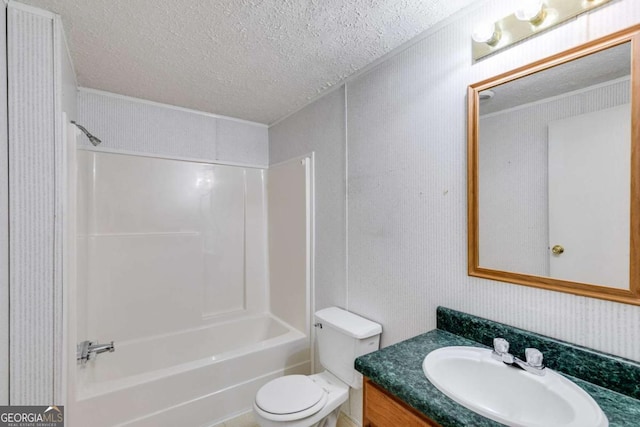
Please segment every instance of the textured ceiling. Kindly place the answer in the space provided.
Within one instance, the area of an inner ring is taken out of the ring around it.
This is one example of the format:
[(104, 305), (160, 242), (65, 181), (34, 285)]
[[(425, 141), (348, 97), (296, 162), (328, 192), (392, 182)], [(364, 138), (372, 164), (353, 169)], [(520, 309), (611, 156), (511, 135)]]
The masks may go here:
[(270, 123), (296, 110), (358, 70), (475, 0), (157, 0), (20, 0), (25, 3), (55, 12), (62, 16), (79, 82), (82, 86), (264, 123)]

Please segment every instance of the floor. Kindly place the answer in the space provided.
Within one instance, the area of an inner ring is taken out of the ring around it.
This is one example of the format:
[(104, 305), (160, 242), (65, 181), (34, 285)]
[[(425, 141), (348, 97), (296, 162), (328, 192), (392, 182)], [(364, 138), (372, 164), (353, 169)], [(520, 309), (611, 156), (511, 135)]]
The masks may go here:
[[(247, 413), (233, 419), (220, 424), (213, 427), (259, 427), (254, 418), (252, 413)], [(351, 420), (351, 419), (341, 412), (338, 420), (337, 427), (358, 427), (356, 423)]]

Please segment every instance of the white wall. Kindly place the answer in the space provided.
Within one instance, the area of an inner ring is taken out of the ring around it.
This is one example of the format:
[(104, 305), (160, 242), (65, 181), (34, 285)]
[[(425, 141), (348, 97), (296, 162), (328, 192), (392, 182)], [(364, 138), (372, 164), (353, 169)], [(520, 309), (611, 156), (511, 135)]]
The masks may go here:
[(67, 225), (64, 221), (69, 214), (68, 195), (69, 197), (68, 177), (70, 165), (67, 151), (69, 147), (67, 143), (66, 126), (63, 122), (66, 117), (67, 125), (72, 126), (69, 122), (77, 118), (77, 80), (60, 16), (56, 16), (54, 20), (54, 43), (57, 60), (55, 73), (56, 83), (56, 108), (57, 114), (56, 121), (59, 125), (57, 129), (56, 157), (56, 181), (60, 187), (56, 199), (56, 267), (54, 309), (54, 333), (55, 337), (54, 362), (54, 401), (65, 403), (65, 352), (63, 351), (65, 334), (65, 322), (63, 310), (69, 280), (67, 258), (68, 246), (63, 248), (63, 242), (68, 235)]
[(62, 113), (67, 110), (71, 115), (75, 110), (75, 96), (64, 96), (75, 91), (75, 77), (69, 62), (59, 16), (13, 2), (8, 5), (7, 28), (9, 195), (9, 234), (10, 338), (10, 405), (63, 403), (62, 388), (62, 232), (63, 186)]
[[(466, 88), (470, 84), (634, 24), (640, 21), (640, 3), (632, 0), (621, 0), (477, 63), (472, 64), (470, 31), (477, 22), (497, 18), (512, 12), (513, 2), (505, 0), (485, 0), (454, 16), (408, 48), (346, 84), (347, 128), (348, 230), (348, 287), (340, 278), (317, 285), (318, 308), (333, 304), (346, 307), (383, 324), (382, 346), (388, 345), (435, 328), (435, 309), (439, 304), (640, 361), (640, 307), (469, 277), (467, 273), (466, 196)], [(271, 158), (278, 158), (285, 152), (305, 151), (311, 142), (326, 152), (338, 153), (345, 136), (334, 131), (343, 128), (342, 119), (323, 112), (331, 102), (338, 110), (341, 91), (330, 94), (274, 126), (270, 132)], [(338, 235), (336, 227), (320, 226), (320, 218), (343, 217), (342, 203), (322, 203), (318, 196), (318, 246), (324, 232)], [(341, 158), (328, 159), (329, 165), (317, 157), (318, 192), (328, 174), (342, 176)], [(344, 239), (340, 236), (328, 242), (325, 250), (342, 254)], [(334, 268), (318, 255), (318, 270)], [(345, 262), (341, 259), (336, 262), (337, 270)]]
[(479, 204), (480, 266), (505, 271), (513, 271), (542, 276), (549, 276), (549, 249), (548, 126), (549, 122), (601, 110), (630, 102), (631, 93), (629, 79), (601, 86), (589, 88), (560, 97), (489, 114), (480, 117), (479, 186)]
[[(10, 363), (10, 404), (45, 404), (52, 400), (54, 363), (52, 359), (54, 348), (53, 324), (54, 314), (54, 223), (55, 191), (54, 178), (55, 171), (54, 156), (55, 136), (50, 130), (54, 128), (54, 76), (50, 71), (54, 67), (53, 32), (53, 20), (51, 16), (41, 15), (9, 6), (8, 14), (9, 158), (9, 172), (10, 192), (9, 204), (10, 252)], [(31, 87), (39, 87), (38, 91), (25, 91)]]
[[(218, 161), (259, 166), (267, 166), (269, 162), (268, 153), (268, 130), (265, 125), (141, 100), (88, 89), (81, 89), (78, 93), (78, 122), (103, 141), (95, 150), (100, 151), (131, 152), (141, 154), (191, 159), (212, 162)], [(80, 140), (79, 146), (92, 148), (88, 139), (83, 136)]]
[(268, 198), (269, 262), (269, 304), (271, 313), (307, 335), (309, 334), (309, 318), (308, 314), (310, 285), (309, 270), (310, 249), (309, 217), (310, 213), (307, 201), (310, 196), (310, 183), (308, 177), (311, 158), (298, 158), (271, 167), (268, 171)]
[(60, 64), (60, 86), (58, 90), (60, 93), (61, 110), (66, 113), (69, 121), (75, 121), (77, 118), (77, 94), (78, 88), (74, 66), (72, 62), (64, 30), (60, 22), (59, 25), (59, 31), (56, 38), (58, 44)]
[(270, 158), (271, 164), (277, 164), (286, 160), (314, 152), (315, 176), (315, 307), (319, 309), (333, 305), (346, 306), (346, 192), (345, 169), (346, 165), (345, 150), (345, 106), (344, 90), (338, 89), (269, 129)]
[[(8, 199), (8, 151), (7, 128), (7, 86), (3, 83), (0, 87), (0, 209), (0, 348), (4, 349), (0, 353), (0, 405), (8, 405), (9, 399), (9, 281), (8, 265), (9, 259)], [(0, 8), (0, 81), (6, 81), (6, 8)]]

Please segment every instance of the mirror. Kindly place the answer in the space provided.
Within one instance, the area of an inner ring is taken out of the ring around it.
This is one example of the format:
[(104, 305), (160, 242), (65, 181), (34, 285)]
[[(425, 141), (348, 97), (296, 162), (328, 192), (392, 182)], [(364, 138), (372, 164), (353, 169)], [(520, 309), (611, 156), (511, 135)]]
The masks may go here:
[(640, 305), (640, 127), (640, 25), (633, 27), (515, 70), (469, 86), (468, 95), (468, 191), (469, 275), (621, 302)]

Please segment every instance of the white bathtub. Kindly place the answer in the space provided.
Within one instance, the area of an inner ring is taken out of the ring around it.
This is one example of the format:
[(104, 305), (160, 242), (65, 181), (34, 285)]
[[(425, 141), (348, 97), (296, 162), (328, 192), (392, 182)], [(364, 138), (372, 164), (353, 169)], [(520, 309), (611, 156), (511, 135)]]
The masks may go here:
[(266, 314), (243, 318), (193, 330), (140, 340), (117, 343), (115, 353), (105, 353), (77, 370), (77, 401), (68, 408), (69, 427), (96, 427), (120, 425), (140, 427), (168, 427), (211, 426), (233, 416), (250, 410), (256, 390), (272, 378), (291, 373), (310, 373), (309, 341), (305, 335)]

